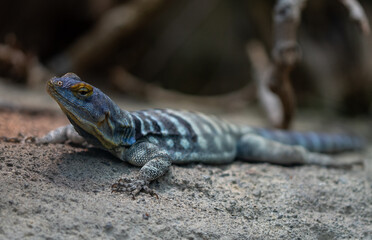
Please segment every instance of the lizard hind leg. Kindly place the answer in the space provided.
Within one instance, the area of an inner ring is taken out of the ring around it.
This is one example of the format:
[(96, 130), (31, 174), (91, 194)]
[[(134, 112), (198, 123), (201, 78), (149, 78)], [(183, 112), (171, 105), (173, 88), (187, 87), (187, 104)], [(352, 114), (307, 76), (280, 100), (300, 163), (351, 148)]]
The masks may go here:
[(239, 141), (238, 144), (237, 158), (244, 159), (252, 161), (267, 162), (271, 163), (284, 165), (295, 164), (313, 164), (325, 166), (339, 166), (350, 165), (350, 163), (346, 163), (340, 162), (336, 159), (328, 155), (317, 153), (307, 151), (304, 147), (298, 146), (292, 146), (288, 145), (275, 141), (267, 139), (257, 135), (251, 134), (244, 135)]

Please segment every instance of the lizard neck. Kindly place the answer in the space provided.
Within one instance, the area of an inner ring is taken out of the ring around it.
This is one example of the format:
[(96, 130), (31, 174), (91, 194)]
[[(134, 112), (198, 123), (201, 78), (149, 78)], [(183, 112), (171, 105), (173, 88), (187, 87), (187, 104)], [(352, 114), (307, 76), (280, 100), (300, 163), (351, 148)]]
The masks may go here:
[(106, 149), (111, 150), (123, 147), (128, 147), (135, 143), (135, 130), (132, 118), (129, 112), (121, 109), (112, 101), (106, 101), (104, 106), (100, 106), (105, 109), (96, 122), (90, 122), (77, 116), (71, 112), (64, 110), (64, 111), (78, 133), (86, 139), (90, 143), (98, 147)]
[(109, 127), (111, 135), (110, 139), (114, 142), (116, 146), (129, 146), (133, 145), (136, 141), (136, 134), (135, 127), (133, 119), (131, 115), (128, 111), (120, 109), (115, 103), (116, 108), (114, 113), (110, 116), (108, 122), (111, 126)]

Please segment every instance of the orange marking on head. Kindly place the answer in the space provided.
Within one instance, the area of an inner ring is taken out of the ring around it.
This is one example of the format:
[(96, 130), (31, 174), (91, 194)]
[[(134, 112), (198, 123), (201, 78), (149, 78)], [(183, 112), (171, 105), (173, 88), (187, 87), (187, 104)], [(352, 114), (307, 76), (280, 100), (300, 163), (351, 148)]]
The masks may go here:
[(92, 89), (94, 88), (90, 85), (85, 83), (80, 83), (76, 84), (70, 87), (70, 88), (72, 91), (76, 91), (84, 87), (88, 89), (90, 91), (94, 90)]
[(75, 95), (76, 96), (79, 92), (80, 91), (84, 92), (86, 94), (85, 96), (87, 97), (91, 95), (92, 95), (93, 91), (93, 87), (91, 85), (84, 83), (80, 83), (76, 84), (70, 87), (70, 89)]

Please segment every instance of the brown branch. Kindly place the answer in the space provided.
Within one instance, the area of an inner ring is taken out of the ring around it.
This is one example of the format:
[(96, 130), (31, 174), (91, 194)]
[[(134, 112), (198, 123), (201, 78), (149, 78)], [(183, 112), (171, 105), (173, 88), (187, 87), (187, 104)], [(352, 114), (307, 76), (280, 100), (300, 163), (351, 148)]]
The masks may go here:
[(258, 96), (271, 125), (277, 128), (289, 128), (294, 116), (295, 100), (293, 91), (290, 80), (290, 74), (294, 66), (300, 60), (300, 53), (297, 41), (297, 30), (300, 23), (301, 12), (305, 5), (306, 0), (278, 0), (274, 10), (274, 46), (272, 52), (272, 56), (273, 62), (270, 61), (264, 48), (260, 43), (249, 43), (247, 46), (247, 53), (252, 62), (256, 77), (255, 77), (258, 88)]
[[(290, 80), (290, 74), (294, 66), (300, 60), (300, 52), (297, 40), (297, 30), (300, 23), (301, 12), (306, 3), (306, 0), (278, 0), (274, 10), (274, 47), (272, 51), (272, 55), (274, 63), (271, 73), (267, 80), (265, 80), (268, 88), (279, 97), (282, 104), (282, 117), (281, 122), (277, 121), (271, 123), (276, 127), (288, 129), (289, 128), (294, 116), (295, 101), (293, 91)], [(268, 117), (272, 121), (273, 117)], [(272, 113), (269, 112), (266, 114), (270, 115)]]
[(281, 127), (283, 120), (283, 115), (284, 113), (281, 101), (277, 95), (273, 93), (269, 87), (269, 84), (271, 80), (272, 72), (274, 67), (264, 47), (260, 42), (256, 41), (250, 41), (246, 46), (246, 52), (249, 58), (253, 68), (254, 75), (254, 79), (256, 83), (257, 87), (257, 96), (267, 117), (270, 124), (275, 127)]
[(138, 97), (152, 102), (165, 100), (169, 102), (175, 101), (180, 102), (201, 104), (208, 106), (222, 108), (229, 111), (240, 109), (244, 109), (247, 105), (253, 101), (255, 94), (252, 86), (248, 85), (236, 91), (224, 94), (213, 96), (194, 96), (182, 93), (172, 90), (165, 89), (155, 84), (147, 83), (131, 74), (122, 67), (117, 67), (112, 70), (110, 81), (116, 87), (114, 88), (131, 96)]
[[(272, 54), (274, 65), (270, 79), (266, 84), (268, 84), (270, 88), (279, 98), (282, 104), (283, 110), (283, 118), (281, 124), (279, 124), (269, 117), (273, 125), (282, 128), (288, 128), (290, 125), (294, 116), (295, 103), (295, 99), (290, 79), (290, 74), (294, 66), (301, 59), (300, 49), (296, 40), (297, 30), (300, 23), (301, 12), (305, 6), (307, 0), (278, 0), (274, 10), (274, 46)], [(368, 34), (370, 31), (369, 22), (363, 9), (357, 0), (340, 0), (345, 6), (349, 10), (351, 19), (357, 22), (363, 34)], [(272, 113), (267, 113), (268, 117)]]
[(106, 57), (110, 55), (117, 45), (127, 36), (131, 34), (146, 22), (153, 12), (159, 8), (164, 1), (165, 0), (132, 0), (116, 7), (108, 11), (103, 15), (98, 23), (93, 30), (89, 32), (77, 41), (63, 54), (52, 61), (50, 65), (59, 73), (70, 71), (80, 72), (92, 66)]
[(305, 5), (306, 0), (278, 0), (276, 5), (274, 8), (274, 48), (272, 54), (276, 65), (293, 66), (300, 58), (299, 50), (297, 42), (297, 30), (300, 23), (301, 12)]
[(36, 56), (29, 54), (25, 53), (21, 50), (6, 44), (0, 44), (0, 73), (2, 76), (9, 77), (17, 81), (26, 83), (28, 86), (32, 87), (44, 82), (52, 76), (52, 73), (43, 66), (38, 60)]
[(287, 66), (281, 67), (275, 66), (272, 72), (271, 77), (269, 84), (270, 89), (278, 96), (281, 101), (283, 110), (282, 116), (282, 120), (280, 124), (273, 123), (274, 126), (278, 128), (288, 129), (293, 121), (295, 108), (295, 99), (292, 86), (290, 80), (290, 74), (292, 67)]
[(360, 3), (356, 0), (340, 0), (343, 5), (348, 9), (350, 16), (351, 19), (357, 23), (363, 34), (368, 35), (370, 32), (370, 27), (368, 19), (364, 10)]

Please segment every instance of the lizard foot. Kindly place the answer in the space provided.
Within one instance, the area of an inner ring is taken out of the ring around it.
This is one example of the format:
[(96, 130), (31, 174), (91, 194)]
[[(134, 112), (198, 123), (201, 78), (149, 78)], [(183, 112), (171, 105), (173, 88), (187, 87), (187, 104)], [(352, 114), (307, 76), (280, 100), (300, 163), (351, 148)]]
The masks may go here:
[(129, 178), (123, 178), (118, 180), (118, 182), (112, 185), (112, 192), (118, 193), (125, 192), (129, 192), (134, 200), (136, 195), (142, 190), (146, 193), (151, 194), (149, 195), (154, 196), (158, 199), (159, 199), (158, 195), (155, 192), (155, 191), (148, 186), (150, 182), (145, 180)]
[(4, 136), (0, 137), (0, 140), (4, 142), (17, 143), (22, 143), (22, 144), (26, 143), (35, 142), (36, 137), (32, 137), (24, 136), (24, 135), (20, 133), (19, 132), (18, 137), (6, 137)]
[(8, 137), (2, 136), (1, 138), (0, 136), (0, 140), (4, 142), (16, 143), (20, 143), (21, 141), (21, 139), (17, 137)]

